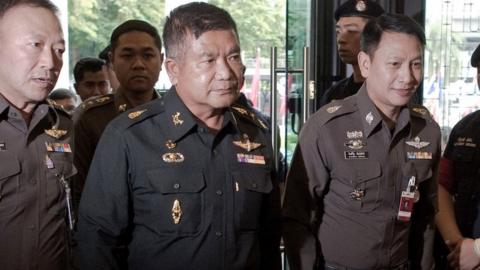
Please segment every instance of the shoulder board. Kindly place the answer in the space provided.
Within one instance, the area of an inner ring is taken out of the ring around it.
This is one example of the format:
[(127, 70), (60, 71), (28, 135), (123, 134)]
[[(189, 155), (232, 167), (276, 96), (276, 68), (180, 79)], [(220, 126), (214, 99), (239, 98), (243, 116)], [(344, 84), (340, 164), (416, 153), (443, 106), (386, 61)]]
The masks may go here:
[(259, 127), (265, 130), (269, 129), (267, 125), (264, 120), (260, 119), (251, 109), (245, 107), (238, 104), (235, 104), (231, 106), (232, 111), (237, 115), (238, 115), (247, 120), (253, 123)]
[(146, 119), (156, 115), (164, 111), (164, 103), (163, 99), (156, 99), (155, 101), (142, 105), (138, 106), (123, 113), (115, 120), (116, 126), (122, 129), (126, 129)]
[(96, 107), (113, 102), (114, 100), (114, 94), (108, 94), (106, 95), (98, 96), (89, 98), (86, 100), (80, 105), (82, 110), (85, 111), (86, 111), (92, 108)]
[(317, 119), (319, 126), (323, 126), (324, 125), (333, 119), (343, 115), (351, 113), (357, 110), (356, 106), (352, 98), (349, 98), (341, 100), (334, 100), (328, 104), (320, 108), (317, 113), (318, 114)]
[(52, 109), (55, 109), (56, 111), (65, 115), (69, 118), (71, 118), (71, 115), (66, 111), (64, 109), (61, 105), (58, 104), (53, 100), (47, 98), (46, 101)]
[(414, 105), (410, 107), (410, 114), (413, 116), (426, 119), (431, 119), (431, 115), (427, 108), (421, 105)]

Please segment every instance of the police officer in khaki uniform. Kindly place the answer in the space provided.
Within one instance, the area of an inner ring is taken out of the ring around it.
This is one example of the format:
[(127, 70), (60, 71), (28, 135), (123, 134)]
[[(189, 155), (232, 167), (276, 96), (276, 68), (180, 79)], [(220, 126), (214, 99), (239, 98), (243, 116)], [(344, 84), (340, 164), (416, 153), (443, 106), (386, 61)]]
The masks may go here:
[(163, 59), (161, 39), (155, 27), (146, 22), (138, 20), (129, 20), (118, 26), (113, 32), (111, 38), (111, 49), (110, 56), (113, 67), (120, 81), (121, 86), (115, 93), (86, 100), (74, 117), (75, 121), (75, 140), (74, 162), (79, 172), (74, 180), (74, 195), (75, 205), (78, 205), (88, 171), (99, 139), (108, 123), (119, 114), (129, 109), (145, 103), (159, 97), (154, 88), (160, 72)]
[(73, 157), (69, 140), (72, 124), (68, 114), (45, 100), (55, 85), (62, 67), (62, 58), (65, 48), (65, 41), (57, 14), (58, 8), (48, 0), (2, 0), (0, 4), (0, 187), (0, 269), (10, 269), (63, 270), (68, 268), (68, 255), (67, 232), (72, 218), (67, 216), (69, 186), (65, 179), (76, 173), (72, 164)]
[[(80, 206), (78, 230), (78, 241), (81, 269), (117, 269), (128, 264), (128, 269), (154, 269), (173, 270), (186, 269), (209, 270), (260, 270), (281, 269), (279, 246), (280, 242), (280, 199), (272, 159), (272, 147), (267, 125), (248, 108), (233, 104), (238, 96), (243, 67), (236, 24), (226, 11), (207, 3), (195, 2), (175, 8), (166, 19), (163, 36), (167, 55), (166, 66), (173, 87), (163, 99), (159, 99), (123, 114), (109, 124), (100, 141), (88, 177)], [(116, 251), (123, 246), (128, 246), (128, 258), (117, 256)]]
[[(463, 118), (453, 129), (450, 135), (449, 140), (440, 164), (439, 189), (439, 209), (436, 219), (438, 228), (451, 253), (448, 257), (452, 269), (477, 269), (480, 265), (480, 181), (480, 111), (476, 111)], [(477, 68), (477, 82), (480, 86), (480, 44), (471, 56), (471, 66)]]
[(343, 99), (356, 93), (363, 83), (364, 79), (361, 73), (358, 65), (357, 56), (360, 50), (360, 36), (362, 31), (368, 20), (379, 16), (385, 12), (379, 4), (370, 0), (349, 0), (336, 9), (335, 13), (336, 27), (337, 47), (339, 55), (343, 63), (352, 65), (353, 73), (350, 77), (343, 79), (332, 86), (325, 92), (321, 99), (320, 107), (334, 100)]
[(433, 222), (436, 206), (436, 178), (435, 173), (440, 153), (440, 130), (425, 107), (407, 105), (422, 79), (422, 62), (425, 40), (423, 29), (407, 16), (386, 14), (368, 22), (362, 34), (362, 50), (359, 54), (359, 63), (362, 74), (367, 80), (356, 95), (340, 101), (335, 101), (324, 107), (309, 119), (302, 131), (287, 179), (283, 205), (285, 247), (291, 269), (430, 269), (432, 265), (431, 246), (433, 242)]

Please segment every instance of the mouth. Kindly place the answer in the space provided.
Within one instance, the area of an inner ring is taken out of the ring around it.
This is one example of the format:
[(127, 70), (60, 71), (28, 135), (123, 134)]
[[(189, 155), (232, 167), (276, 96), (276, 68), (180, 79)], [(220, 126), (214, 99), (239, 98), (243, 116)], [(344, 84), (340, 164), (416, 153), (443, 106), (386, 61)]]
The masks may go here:
[(52, 78), (48, 77), (36, 77), (32, 79), (34, 80), (33, 81), (38, 84), (45, 86), (54, 86), (54, 80)]
[(393, 89), (397, 95), (404, 97), (408, 97), (412, 95), (414, 93), (414, 89), (412, 88), (395, 88), (397, 89)]

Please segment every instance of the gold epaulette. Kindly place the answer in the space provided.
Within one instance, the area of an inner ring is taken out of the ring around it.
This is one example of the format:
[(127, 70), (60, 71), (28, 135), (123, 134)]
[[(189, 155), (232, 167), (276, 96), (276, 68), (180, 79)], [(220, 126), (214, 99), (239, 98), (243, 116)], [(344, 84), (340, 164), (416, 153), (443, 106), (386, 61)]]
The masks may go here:
[(113, 94), (106, 94), (106, 95), (91, 97), (86, 100), (80, 105), (83, 111), (89, 110), (89, 109), (103, 105), (114, 101)]

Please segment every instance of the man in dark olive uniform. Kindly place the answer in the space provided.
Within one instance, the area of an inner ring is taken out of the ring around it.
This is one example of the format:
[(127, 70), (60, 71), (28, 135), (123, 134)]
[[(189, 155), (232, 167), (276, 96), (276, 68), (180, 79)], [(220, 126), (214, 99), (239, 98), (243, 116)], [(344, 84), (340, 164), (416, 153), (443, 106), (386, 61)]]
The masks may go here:
[[(94, 157), (80, 205), (78, 232), (79, 257), (81, 269), (117, 269), (128, 264), (128, 269), (199, 270), (280, 270), (280, 198), (272, 158), (272, 145), (267, 125), (249, 108), (234, 103), (237, 99), (243, 70), (236, 24), (226, 11), (207, 3), (195, 2), (178, 7), (171, 12), (165, 23), (163, 36), (166, 50), (166, 69), (173, 86), (165, 97), (135, 108), (112, 121), (103, 134)], [(116, 251), (123, 246), (128, 246), (128, 257), (119, 257)]]
[(115, 93), (92, 98), (87, 100), (82, 104), (74, 116), (75, 122), (75, 133), (74, 140), (75, 144), (74, 161), (78, 171), (73, 183), (73, 194), (76, 207), (79, 202), (87, 174), (98, 142), (107, 124), (118, 115), (127, 110), (155, 99), (158, 95), (154, 88), (155, 83), (157, 82), (163, 60), (161, 39), (155, 27), (146, 22), (137, 20), (129, 20), (118, 26), (113, 32), (111, 38), (111, 49), (110, 56), (112, 64), (120, 82), (120, 86)]
[(358, 64), (357, 56), (360, 50), (360, 36), (363, 29), (368, 20), (379, 16), (385, 12), (379, 4), (370, 0), (349, 0), (336, 9), (335, 13), (336, 27), (337, 47), (340, 58), (346, 64), (352, 65), (353, 73), (350, 77), (341, 80), (326, 90), (320, 101), (320, 107), (334, 100), (342, 99), (357, 93), (364, 81), (364, 78), (361, 74)]
[(1, 0), (0, 5), (0, 198), (0, 269), (17, 270), (31, 269), (42, 270), (67, 270), (69, 259), (67, 232), (72, 227), (71, 218), (68, 214), (69, 185), (66, 179), (74, 174), (72, 149), (69, 139), (72, 134), (72, 124), (68, 114), (45, 100), (56, 84), (63, 63), (62, 56), (65, 50), (65, 43), (60, 22), (57, 16), (58, 8), (48, 0), (23, 1), (13, 0)]
[[(451, 268), (470, 269), (477, 269), (480, 265), (480, 210), (479, 205), (480, 199), (480, 111), (476, 111), (463, 118), (453, 129), (440, 164), (439, 185), (439, 209), (436, 219), (437, 226), (451, 252), (448, 258)], [(480, 44), (471, 56), (471, 66), (477, 68), (477, 84), (480, 85)], [(438, 243), (437, 248), (441, 248)]]
[(366, 82), (357, 94), (346, 99), (333, 102), (321, 109), (309, 119), (302, 131), (287, 178), (283, 206), (285, 247), (288, 260), (292, 269), (432, 269), (433, 224), (436, 207), (437, 192), (436, 171), (440, 154), (440, 130), (425, 107), (408, 105), (422, 79), (422, 65), (425, 37), (422, 28), (411, 19), (403, 15), (383, 15), (368, 22), (362, 34), (362, 50), (359, 55), (359, 65)]

